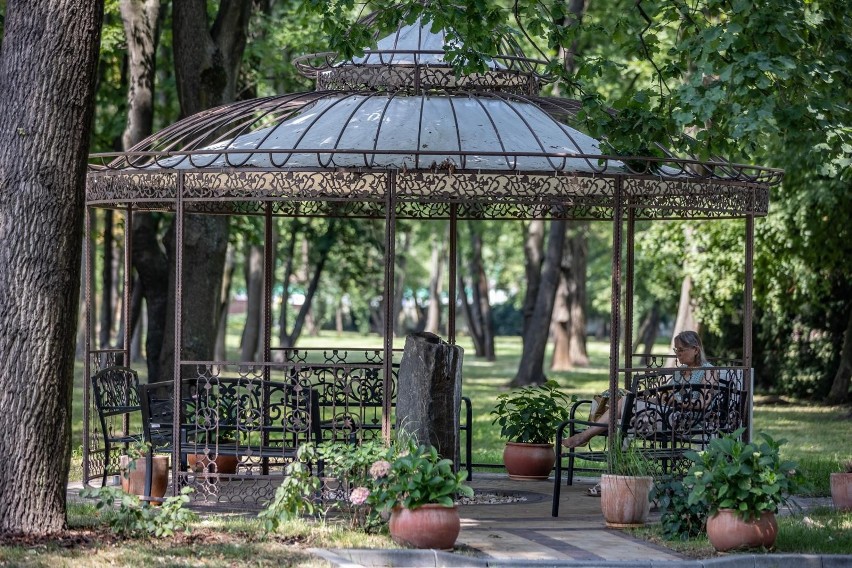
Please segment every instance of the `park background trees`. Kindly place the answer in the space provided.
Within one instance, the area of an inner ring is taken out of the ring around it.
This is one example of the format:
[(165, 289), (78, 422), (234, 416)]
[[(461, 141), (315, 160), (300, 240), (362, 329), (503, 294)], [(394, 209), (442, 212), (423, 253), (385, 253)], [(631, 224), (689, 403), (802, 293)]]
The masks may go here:
[[(351, 56), (379, 26), (389, 30), (405, 11), (410, 19), (422, 11), (464, 40), (448, 51), (461, 68), (475, 69), (494, 49), (495, 28), (524, 29), (519, 39), (554, 60), (549, 70), (562, 77), (553, 92), (582, 101), (580, 119), (589, 133), (608, 142), (613, 153), (661, 154), (664, 147), (786, 169), (785, 184), (771, 195), (770, 215), (757, 223), (755, 369), (760, 387), (835, 402), (848, 401), (852, 366), (851, 164), (852, 24), (847, 2), (747, 1), (562, 3), (455, 1), (372, 3), (371, 8), (387, 8), (368, 30), (351, 22), (361, 11), (354, 1), (107, 1), (97, 74), (94, 65), (100, 22), (98, 2), (36, 2), (24, 13), (17, 2), (0, 2), (0, 125), (0, 265), (0, 445), (11, 458), (0, 470), (0, 527), (44, 532), (58, 528), (64, 508), (64, 469), (44, 474), (48, 458), (68, 456), (67, 422), (80, 268), (83, 166), (86, 152), (118, 150), (192, 112), (231, 100), (311, 88), (289, 64), (290, 56), (330, 48)], [(569, 301), (573, 290), (588, 322), (606, 321), (609, 307), (608, 234), (595, 226), (555, 226), (532, 221), (521, 231), (494, 222), (461, 226), (460, 282), (477, 356), (500, 357), (489, 345), (497, 331), (523, 334), (526, 349), (515, 382), (540, 382), (547, 371), (544, 346), (554, 325), (562, 346), (583, 338)], [(743, 235), (741, 223), (708, 222), (642, 226), (637, 251), (637, 301), (648, 321), (646, 334), (634, 334), (644, 345), (654, 342), (654, 320), (670, 321), (689, 307), (713, 354), (738, 355)], [(277, 314), (282, 345), (323, 326), (371, 332), (385, 310), (375, 304), (383, 251), (369, 224), (279, 220), (277, 228)], [(169, 343), (168, 215), (137, 216), (133, 231), (141, 257), (134, 260), (141, 295), (132, 311), (118, 304), (121, 222), (99, 213), (91, 235), (104, 252), (96, 258), (98, 309), (95, 343), (116, 343), (122, 325), (144, 330), (149, 377), (161, 377), (171, 358), (162, 348)], [(238, 290), (256, 302), (250, 259), (259, 252), (249, 229), (223, 217), (197, 229), (196, 308), (187, 318), (190, 350), (210, 354), (224, 331), (224, 317)], [(424, 317), (430, 305), (449, 302), (445, 254), (439, 246), (443, 225), (402, 230), (396, 262), (402, 279), (396, 330), (400, 334), (429, 325), (441, 331), (446, 319)], [(28, 416), (59, 416), (31, 431)], [(97, 79), (96, 118), (90, 121), (90, 88)], [(41, 491), (27, 490), (18, 479), (44, 479)], [(687, 131), (695, 141), (684, 148), (675, 134)], [(251, 328), (244, 331), (246, 355), (250, 350)], [(246, 325), (256, 327), (257, 309)]]
[[(472, 17), (481, 3), (450, 2), (406, 3), (388, 8), (373, 26), (397, 22), (400, 15), (424, 12), (464, 36), (466, 51), (454, 52), (461, 67), (475, 68), (479, 56), (494, 49), (486, 26), (523, 26), (545, 55), (556, 57), (552, 71), (563, 75), (551, 91), (583, 101), (580, 117), (589, 132), (609, 142), (614, 153), (659, 153), (657, 143), (706, 158), (718, 155), (745, 162), (787, 168), (784, 188), (773, 193), (770, 217), (757, 223), (755, 355), (758, 385), (790, 393), (839, 401), (848, 397), (851, 347), (842, 349), (852, 317), (848, 305), (848, 247), (843, 219), (851, 210), (848, 194), (849, 114), (842, 101), (848, 96), (848, 33), (849, 20), (838, 1), (818, 5), (704, 2), (691, 7), (677, 3), (623, 5), (574, 2), (546, 11), (539, 2), (520, 2), (491, 2), (481, 19)], [(610, 269), (600, 261), (608, 247), (609, 233), (591, 224), (566, 224), (563, 234), (533, 220), (526, 235), (500, 222), (460, 225), (459, 312), (463, 331), (472, 337), (476, 355), (492, 359), (495, 330), (533, 336), (514, 382), (521, 384), (540, 382), (548, 370), (584, 365), (583, 340), (587, 329), (607, 328)], [(741, 344), (743, 227), (737, 222), (639, 223), (636, 350), (652, 345), (660, 322), (676, 325), (678, 312), (701, 330), (713, 355), (737, 356)], [(316, 222), (282, 224), (276, 234), (279, 338), (283, 346), (323, 327), (378, 330), (382, 311), (374, 303), (378, 282), (368, 282), (359, 258), (345, 260), (335, 250), (350, 250), (363, 234), (357, 229), (348, 232)], [(329, 48), (353, 54), (375, 28), (361, 28), (351, 22), (361, 12), (359, 3), (277, 2), (256, 2), (247, 25), (248, 42), (236, 85), (236, 98), (310, 88), (286, 61), (290, 55)], [(401, 230), (397, 258), (398, 290), (393, 328), (398, 336), (425, 327), (441, 269), (441, 305), (449, 303), (445, 253), (434, 248), (434, 228)], [(236, 269), (229, 290), (248, 295), (247, 355), (260, 319), (258, 273), (242, 269), (263, 250), (242, 226), (229, 242)], [(161, 68), (173, 66), (170, 34), (158, 50), (157, 83), (172, 100), (158, 98), (164, 125), (176, 117), (174, 74)], [(693, 134), (692, 148), (679, 147), (679, 131)], [(504, 258), (515, 260), (514, 279), (506, 280)], [(160, 17), (166, 30), (173, 15), (167, 1)], [(555, 346), (552, 359), (544, 362), (544, 346), (549, 337)], [(209, 20), (228, 6), (209, 1)], [(286, 290), (310, 302), (289, 306)], [(373, 241), (370, 263), (381, 253), (381, 241)], [(548, 248), (561, 257), (551, 265), (544, 262)], [(477, 235), (510, 235), (486, 239), (480, 251)], [(490, 299), (508, 294), (508, 301), (492, 305)], [(347, 271), (322, 271), (328, 262)], [(227, 294), (218, 310), (227, 310)], [(224, 326), (217, 327), (221, 346)]]

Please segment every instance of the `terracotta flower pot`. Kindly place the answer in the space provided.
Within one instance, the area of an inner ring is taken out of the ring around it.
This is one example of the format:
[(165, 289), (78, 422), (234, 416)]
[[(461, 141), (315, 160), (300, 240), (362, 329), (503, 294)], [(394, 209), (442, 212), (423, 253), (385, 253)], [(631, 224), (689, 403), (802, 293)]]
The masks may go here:
[(614, 528), (630, 528), (644, 525), (650, 510), (649, 494), (653, 485), (653, 478), (649, 476), (627, 476), (604, 474), (601, 478), (601, 509), (607, 526)]
[(547, 480), (555, 462), (555, 454), (553, 444), (537, 444), (508, 442), (504, 450), (503, 459), (509, 478), (519, 480)]
[(852, 511), (852, 473), (839, 472), (830, 474), (830, 481), (831, 495), (834, 506), (839, 511)]
[(460, 530), (460, 519), (456, 505), (451, 507), (435, 504), (428, 504), (413, 510), (400, 507), (395, 507), (392, 512), (389, 523), (389, 528), (392, 539), (397, 543), (423, 549), (431, 549), (452, 550)]
[(232, 475), (236, 473), (239, 461), (238, 456), (218, 455), (213, 459), (203, 454), (189, 454), (187, 457), (187, 463), (190, 470), (197, 473), (205, 472), (207, 473), (228, 474)]
[(774, 545), (777, 535), (778, 528), (774, 513), (765, 512), (758, 518), (748, 521), (743, 520), (734, 509), (720, 509), (717, 513), (708, 518), (706, 529), (709, 540), (716, 550), (721, 552), (743, 548), (754, 548), (763, 547), (769, 549)]
[[(128, 469), (130, 459), (122, 455), (121, 465), (122, 469), (121, 480), (122, 490), (128, 493), (143, 496), (144, 492), (146, 469), (146, 462), (145, 458), (136, 459), (134, 469)], [(161, 498), (165, 495), (168, 485), (169, 457), (164, 455), (162, 456), (153, 456), (152, 482), (151, 491), (151, 497)]]

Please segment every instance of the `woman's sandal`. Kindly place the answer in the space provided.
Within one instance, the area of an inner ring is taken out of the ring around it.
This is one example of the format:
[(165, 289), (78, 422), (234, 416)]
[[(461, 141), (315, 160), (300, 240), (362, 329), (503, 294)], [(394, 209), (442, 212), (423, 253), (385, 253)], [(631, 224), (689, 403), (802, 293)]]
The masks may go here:
[(597, 484), (587, 490), (587, 495), (596, 497), (600, 497), (601, 495), (601, 484)]

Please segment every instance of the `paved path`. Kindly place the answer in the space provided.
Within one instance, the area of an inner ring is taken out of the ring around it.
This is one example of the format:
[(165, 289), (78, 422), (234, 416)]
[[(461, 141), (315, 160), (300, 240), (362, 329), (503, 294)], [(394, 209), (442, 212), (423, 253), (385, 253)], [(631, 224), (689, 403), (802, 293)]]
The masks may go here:
[(600, 498), (588, 496), (587, 491), (593, 484), (593, 480), (578, 481), (572, 486), (563, 486), (560, 505), (560, 517), (551, 517), (552, 481), (510, 481), (505, 475), (487, 474), (475, 474), (471, 484), (477, 492), (517, 494), (528, 499), (520, 502), (492, 505), (461, 505), (462, 528), (457, 544), (472, 548), (490, 558), (507, 560), (540, 561), (552, 560), (617, 561), (641, 559), (648, 560), (682, 560), (684, 557), (672, 551), (632, 537), (624, 531), (609, 529), (604, 524), (600, 508)]

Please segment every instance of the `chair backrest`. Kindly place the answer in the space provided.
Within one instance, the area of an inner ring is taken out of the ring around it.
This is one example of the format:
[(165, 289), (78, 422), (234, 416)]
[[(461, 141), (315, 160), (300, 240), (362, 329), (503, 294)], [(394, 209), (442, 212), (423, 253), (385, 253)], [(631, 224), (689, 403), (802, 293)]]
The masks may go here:
[(109, 416), (142, 410), (139, 399), (139, 386), (137, 373), (132, 369), (124, 367), (108, 367), (95, 374), (92, 378), (93, 393), (96, 407), (102, 416)]
[(742, 426), (747, 418), (744, 413), (747, 402), (747, 393), (742, 386), (742, 372), (734, 369), (714, 368), (706, 372), (713, 372), (715, 380), (700, 384), (674, 384), (672, 372), (662, 371), (635, 376), (625, 407), (624, 427), (627, 434), (650, 442), (665, 443), (673, 446), (704, 447), (712, 438), (730, 433)]
[(140, 386), (140, 397), (142, 414), (143, 434), (144, 440), (150, 443), (156, 448), (170, 445), (172, 441), (173, 421), (173, 392), (174, 384), (171, 380), (162, 382), (145, 384)]

